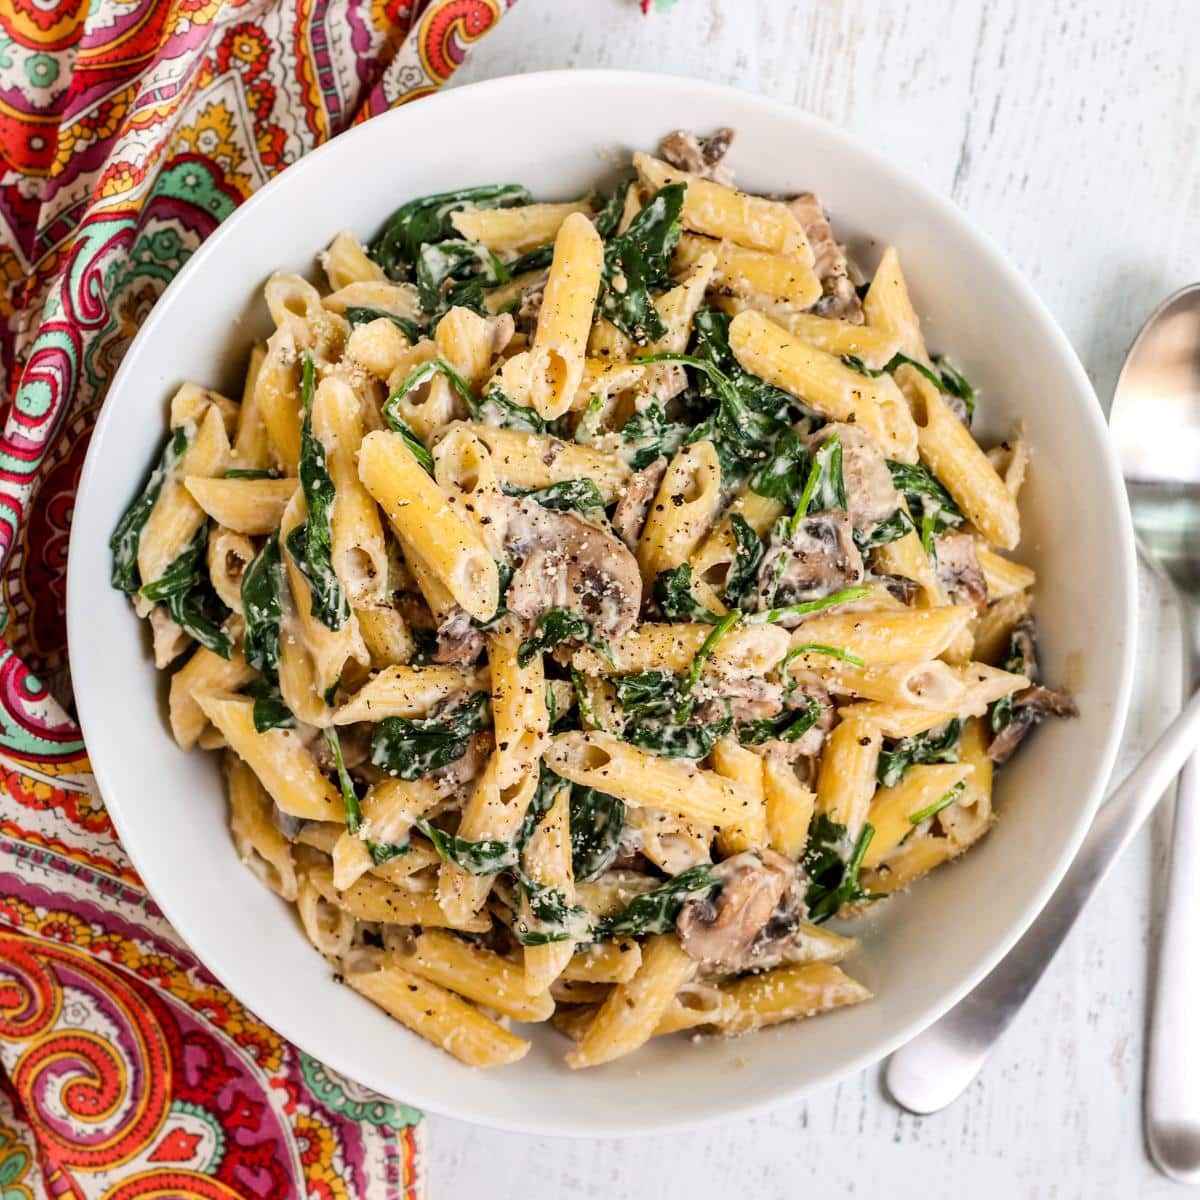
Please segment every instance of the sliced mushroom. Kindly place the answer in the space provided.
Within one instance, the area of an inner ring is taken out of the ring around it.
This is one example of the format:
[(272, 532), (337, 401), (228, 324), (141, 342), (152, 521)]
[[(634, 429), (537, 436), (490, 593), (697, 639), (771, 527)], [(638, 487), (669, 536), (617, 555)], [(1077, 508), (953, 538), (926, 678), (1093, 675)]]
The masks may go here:
[(1047, 716), (1078, 717), (1078, 709), (1068, 693), (1038, 685), (1023, 690), (1014, 698), (1011, 717), (1002, 730), (993, 737), (988, 749), (988, 757), (998, 765), (1007, 762), (1029, 731)]
[(484, 648), (485, 640), (483, 633), (473, 624), (468, 613), (456, 605), (437, 627), (437, 648), (432, 658), (437, 664), (470, 667), (477, 661)]
[(986, 607), (988, 596), (987, 583), (976, 554), (974, 540), (971, 535), (963, 532), (941, 534), (935, 541), (936, 558), (939, 578), (952, 604), (972, 606), (981, 611)]
[(753, 964), (752, 947), (774, 912), (796, 874), (795, 864), (771, 850), (761, 852), (748, 851), (728, 858), (713, 868), (713, 874), (723, 886), (712, 898), (690, 900), (683, 905), (677, 918), (676, 927), (685, 952), (711, 970), (726, 972), (742, 971)]
[(522, 291), (520, 301), (515, 313), (515, 322), (516, 330), (531, 337), (535, 334), (549, 271), (534, 280)]
[(735, 136), (735, 130), (723, 126), (704, 138), (699, 138), (691, 131), (677, 130), (664, 137), (658, 147), (659, 156), (680, 170), (732, 187), (734, 183), (733, 172), (721, 163)]
[(635, 623), (641, 603), (642, 581), (635, 557), (615, 535), (571, 512), (552, 511), (527, 498), (501, 497), (498, 502), (504, 517), (504, 549), (518, 561), (507, 594), (507, 608), (517, 616), (531, 622), (552, 608), (569, 608), (584, 617), (598, 631), (609, 637), (626, 631)]
[(812, 193), (803, 193), (788, 202), (788, 206), (803, 226), (814, 255), (814, 268), (822, 284), (823, 295), (811, 309), (815, 314), (862, 324), (863, 316), (861, 301), (853, 282), (844, 249), (835, 239), (827, 217), (817, 197)]
[(645, 523), (650, 505), (668, 465), (668, 460), (662, 456), (632, 475), (625, 487), (613, 515), (612, 524), (615, 533), (631, 551), (635, 549)]
[(280, 809), (277, 805), (273, 804), (271, 815), (272, 825), (290, 842), (295, 841), (301, 831), (309, 822), (303, 818), (297, 817)]
[(912, 605), (921, 589), (919, 584), (914, 580), (902, 575), (884, 573), (886, 574), (874, 574), (874, 578), (883, 585), (892, 596), (903, 604)]
[(810, 451), (816, 451), (833, 433), (838, 436), (842, 451), (842, 472), (848, 508), (854, 528), (859, 531), (870, 529), (892, 516), (901, 505), (901, 498), (893, 483), (884, 454), (873, 438), (855, 425), (833, 422), (810, 434), (807, 440)]
[(848, 513), (837, 511), (824, 511), (807, 515), (794, 533), (772, 541), (759, 567), (757, 596), (759, 609), (764, 609), (824, 597), (842, 588), (860, 583), (865, 573), (862, 557), (853, 539), (853, 527)]

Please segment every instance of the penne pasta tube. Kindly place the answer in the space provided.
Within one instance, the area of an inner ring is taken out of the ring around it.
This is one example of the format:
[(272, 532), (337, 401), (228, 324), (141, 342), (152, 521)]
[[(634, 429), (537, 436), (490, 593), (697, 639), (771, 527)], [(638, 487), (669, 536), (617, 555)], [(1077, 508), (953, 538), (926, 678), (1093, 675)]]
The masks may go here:
[(530, 1043), (516, 1036), (444, 988), (402, 966), (404, 958), (386, 957), (380, 970), (361, 972), (343, 972), (346, 983), (379, 1006), (400, 1022), (469, 1066), (494, 1067), (518, 1061), (529, 1051)]
[(345, 816), (341, 794), (320, 771), (295, 732), (276, 728), (259, 734), (253, 724), (253, 700), (217, 693), (197, 693), (194, 698), (209, 721), (221, 732), (230, 748), (251, 768), (275, 803), (283, 812), (301, 819), (344, 822)]
[(816, 791), (816, 811), (828, 817), (832, 822), (845, 827), (847, 840), (851, 845), (857, 839), (867, 818), (872, 797), (876, 789), (876, 771), (882, 739), (877, 730), (856, 720), (843, 718), (828, 737), (821, 758)]
[(877, 868), (909, 836), (921, 820), (913, 820), (932, 809), (974, 772), (970, 763), (950, 763), (946, 764), (922, 764), (910, 766), (896, 785), (879, 789), (871, 801), (868, 819), (875, 831), (862, 861), (863, 869)]
[(758, 975), (746, 976), (722, 987), (730, 1006), (719, 1010), (713, 1023), (725, 1035), (734, 1035), (784, 1022), (808, 1017), (840, 1007), (860, 1003), (871, 998), (871, 992), (836, 966), (819, 962), (780, 967)]
[(574, 201), (563, 203), (540, 203), (488, 209), (465, 209), (452, 213), (450, 220), (456, 231), (469, 241), (481, 244), (497, 253), (521, 254), (555, 240), (565, 220), (573, 214), (590, 215), (592, 210), (586, 202)]
[(552, 736), (544, 758), (555, 774), (580, 785), (593, 787), (622, 799), (628, 806), (657, 808), (685, 819), (716, 827), (739, 824), (753, 817), (758, 799), (744, 785), (680, 759), (666, 759), (644, 751), (609, 734), (597, 731), (564, 733)]
[(235, 649), (228, 660), (201, 646), (172, 677), (169, 690), (169, 721), (176, 743), (184, 750), (193, 748), (208, 724), (208, 719), (196, 698), (197, 694), (206, 692), (235, 693), (253, 678), (255, 671), (247, 665), (240, 649)]
[(968, 625), (975, 611), (967, 606), (947, 606), (942, 608), (902, 609), (897, 611), (849, 613), (818, 613), (805, 619), (791, 632), (791, 649), (814, 644), (836, 647), (863, 660), (867, 667), (890, 666), (905, 662), (924, 661), (937, 658)]
[(278, 528), (283, 512), (297, 487), (296, 478), (268, 479), (225, 478), (190, 475), (183, 478), (184, 487), (203, 512), (219, 525), (238, 533), (255, 536), (267, 534)]
[(334, 711), (333, 720), (334, 725), (346, 725), (361, 722), (376, 723), (390, 717), (414, 718), (427, 716), (438, 705), (453, 697), (488, 688), (487, 672), (440, 665), (417, 666), (397, 664), (382, 669)]
[(668, 467), (650, 507), (637, 548), (638, 563), (645, 581), (651, 585), (660, 573), (687, 560), (711, 525), (721, 506), (721, 468), (713, 444), (708, 441), (700, 441), (680, 450)]
[(496, 565), (470, 519), (452, 507), (434, 481), (421, 468), (399, 434), (376, 431), (363, 438), (358, 461), (359, 476), (402, 539), (412, 547), (464, 610), (480, 621), (494, 616), (499, 600), (499, 579)]
[(599, 1065), (632, 1052), (649, 1040), (668, 1007), (680, 989), (696, 972), (697, 962), (686, 954), (673, 934), (662, 934), (649, 939), (645, 945), (642, 963), (632, 979), (613, 988), (580, 1041), (566, 1056), (567, 1065), (574, 1069)]

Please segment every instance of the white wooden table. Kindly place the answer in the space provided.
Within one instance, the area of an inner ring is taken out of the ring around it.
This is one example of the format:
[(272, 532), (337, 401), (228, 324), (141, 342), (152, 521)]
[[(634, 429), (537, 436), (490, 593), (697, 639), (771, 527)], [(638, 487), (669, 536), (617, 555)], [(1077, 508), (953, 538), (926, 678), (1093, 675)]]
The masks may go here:
[[(681, 0), (673, 11), (641, 20), (634, 0), (524, 0), (477, 49), (455, 82), (555, 67), (625, 67), (701, 77), (768, 94), (828, 118), (949, 195), (1008, 251), (1060, 319), (1106, 404), (1125, 350), (1145, 315), (1169, 292), (1200, 277), (1200, 4), (1191, 0), (778, 0)], [(878, 1068), (763, 1117), (681, 1137), (571, 1142), (500, 1134), (433, 1117), (428, 1121), (430, 1196), (522, 1200), (683, 1200), (887, 1195), (891, 1200), (1165, 1197), (1183, 1190), (1156, 1174), (1143, 1152), (1140, 1104), (1146, 999), (1156, 910), (1161, 903), (1169, 813), (1163, 812), (1115, 871), (979, 1082), (949, 1111), (923, 1119), (902, 1114), (885, 1098)], [(1176, 624), (1151, 587), (1144, 584), (1139, 686), (1119, 768), (1132, 762), (1178, 705)]]

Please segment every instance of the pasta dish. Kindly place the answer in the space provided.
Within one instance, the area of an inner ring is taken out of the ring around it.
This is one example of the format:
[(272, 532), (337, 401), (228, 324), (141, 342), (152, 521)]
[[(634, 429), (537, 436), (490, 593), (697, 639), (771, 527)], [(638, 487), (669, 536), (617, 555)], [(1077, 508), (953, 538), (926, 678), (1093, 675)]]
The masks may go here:
[(318, 257), (327, 286), (278, 272), (264, 286), (274, 332), (251, 353), (240, 402), (195, 382), (173, 394), (162, 453), (112, 534), (112, 580), (148, 622), (156, 667), (171, 668), (168, 720), (177, 745), (220, 753), (240, 858), (296, 910), (305, 933), (344, 983), (465, 1063), (486, 1068), (518, 1060), (530, 1047), (521, 1024), (551, 1021), (574, 1069), (607, 1063), (673, 1031), (727, 1036), (865, 1001), (871, 993), (840, 965), (855, 948), (852, 921), (977, 842), (993, 824), (992, 775), (1043, 716), (1074, 714), (1071, 697), (1041, 684), (1031, 606), (1034, 572), (1013, 559), (1028, 451), (1018, 438), (983, 448), (972, 434), (976, 394), (958, 370), (928, 351), (895, 247), (886, 249), (868, 281), (846, 255), (814, 194), (776, 198), (737, 191), (725, 158), (733, 133), (674, 133), (609, 193), (549, 204), (515, 184), (475, 186), (405, 202), (367, 246), (343, 231)]

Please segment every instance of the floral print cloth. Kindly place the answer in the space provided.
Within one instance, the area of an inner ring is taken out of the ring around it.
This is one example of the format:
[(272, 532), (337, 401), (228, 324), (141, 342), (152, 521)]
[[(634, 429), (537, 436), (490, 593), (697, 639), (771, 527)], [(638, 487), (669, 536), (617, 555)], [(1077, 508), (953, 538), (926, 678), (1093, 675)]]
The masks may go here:
[(4, 621), (0, 647), (0, 1200), (56, 1198), (249, 1200), (306, 1197), (388, 1200), (422, 1196), (420, 1113), (344, 1080), (276, 1035), (214, 980), (166, 923), (123, 853), (95, 788), (79, 731), (70, 717), (64, 610), (67, 541), (77, 480), (106, 385), (150, 307), (196, 247), (244, 198), (301, 155), (359, 120), (436, 90), (514, 0), (0, 0), (0, 371), (5, 399), (0, 440), (0, 585)]

